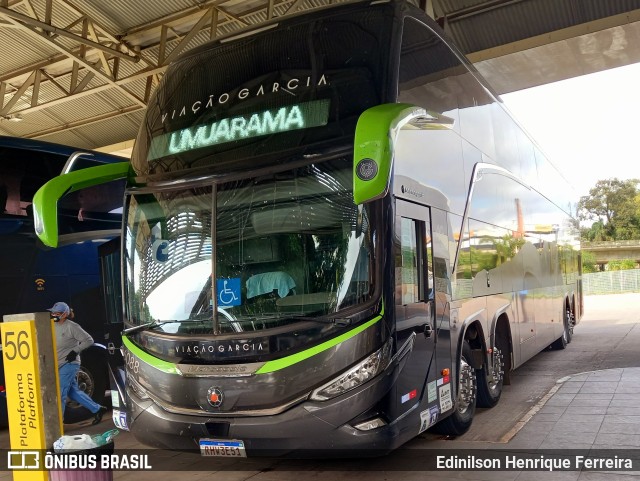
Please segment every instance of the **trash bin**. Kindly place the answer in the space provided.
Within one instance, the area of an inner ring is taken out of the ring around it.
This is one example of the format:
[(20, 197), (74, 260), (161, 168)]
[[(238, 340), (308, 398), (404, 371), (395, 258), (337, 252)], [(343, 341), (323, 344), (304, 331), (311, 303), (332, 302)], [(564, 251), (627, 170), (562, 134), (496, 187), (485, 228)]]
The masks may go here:
[(56, 452), (52, 451), (46, 455), (51, 457), (50, 461), (49, 478), (50, 481), (113, 481), (113, 471), (110, 469), (103, 469), (101, 463), (101, 458), (104, 454), (108, 456), (114, 453), (115, 446), (113, 440), (106, 444), (89, 449), (71, 450), (67, 450), (64, 452)]

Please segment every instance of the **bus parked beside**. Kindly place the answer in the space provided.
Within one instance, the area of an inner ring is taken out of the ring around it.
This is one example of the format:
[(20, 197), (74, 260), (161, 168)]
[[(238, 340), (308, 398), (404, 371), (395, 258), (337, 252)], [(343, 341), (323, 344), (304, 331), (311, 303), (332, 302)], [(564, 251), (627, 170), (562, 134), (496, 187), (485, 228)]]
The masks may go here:
[[(109, 385), (104, 329), (107, 321), (104, 312), (104, 301), (98, 257), (98, 247), (108, 239), (119, 235), (121, 228), (121, 213), (124, 185), (98, 186), (86, 190), (80, 195), (71, 195), (59, 203), (60, 219), (60, 248), (52, 249), (42, 244), (34, 234), (32, 199), (36, 191), (45, 183), (58, 175), (87, 167), (121, 162), (124, 158), (83, 149), (36, 140), (0, 136), (0, 289), (0, 323), (3, 315), (44, 311), (60, 300), (65, 300), (73, 308), (79, 323), (94, 338), (95, 344), (81, 354), (82, 365), (78, 375), (78, 385), (100, 404), (104, 404), (104, 394)], [(72, 402), (65, 410), (65, 421), (71, 423), (90, 416), (89, 411)], [(7, 425), (4, 393), (0, 393), (0, 424)], [(0, 391), (4, 391), (4, 373), (0, 355)]]
[(578, 234), (572, 221), (570, 188), (481, 77), (424, 13), (403, 2), (363, 2), (332, 7), (269, 23), (260, 28), (194, 48), (172, 63), (150, 102), (129, 164), (82, 170), (58, 178), (59, 188), (41, 190), (34, 199), (42, 241), (56, 245), (55, 200), (66, 190), (111, 179), (127, 178), (122, 239), (125, 374), (120, 380), (121, 405), (114, 413), (114, 421), (146, 444), (171, 449), (199, 449), (203, 455), (256, 455), (292, 452), (381, 453), (394, 449), (430, 427), (457, 436), (470, 427), (476, 406), (495, 407), (511, 371), (550, 345), (564, 349), (582, 312)]

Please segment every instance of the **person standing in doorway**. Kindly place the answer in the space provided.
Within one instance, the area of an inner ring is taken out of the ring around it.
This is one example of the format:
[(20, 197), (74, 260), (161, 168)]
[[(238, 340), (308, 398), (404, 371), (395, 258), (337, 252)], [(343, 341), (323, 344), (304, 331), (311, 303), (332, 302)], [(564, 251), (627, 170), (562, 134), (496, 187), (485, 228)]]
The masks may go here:
[(61, 393), (62, 409), (63, 417), (67, 397), (85, 407), (94, 414), (93, 425), (98, 424), (101, 420), (107, 408), (95, 402), (84, 392), (78, 387), (76, 376), (80, 368), (80, 358), (79, 353), (93, 344), (93, 338), (75, 322), (71, 320), (72, 312), (68, 305), (63, 302), (56, 302), (49, 310), (55, 322), (55, 332)]

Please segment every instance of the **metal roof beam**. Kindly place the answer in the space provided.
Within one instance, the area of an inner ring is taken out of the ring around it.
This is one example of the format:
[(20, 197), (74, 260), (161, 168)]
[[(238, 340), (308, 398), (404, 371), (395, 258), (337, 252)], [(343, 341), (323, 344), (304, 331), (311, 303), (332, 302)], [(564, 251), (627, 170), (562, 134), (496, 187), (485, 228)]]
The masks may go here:
[(36, 71), (33, 71), (27, 79), (18, 89), (13, 95), (10, 100), (6, 103), (0, 111), (0, 116), (4, 116), (8, 114), (11, 109), (25, 93), (28, 88), (32, 85), (36, 76)]
[(66, 96), (30, 107), (23, 108), (10, 113), (15, 114), (26, 114), (31, 113), (53, 107), (70, 101), (79, 99), (90, 95), (94, 95), (101, 92), (112, 89), (112, 86), (106, 84), (88, 90), (84, 90), (80, 92), (68, 94)]
[(511, 5), (525, 1), (526, 0), (490, 0), (492, 1), (487, 1), (444, 14), (444, 16), (448, 22), (453, 22), (467, 18)]
[[(30, 64), (19, 69), (7, 72), (0, 76), (0, 82), (10, 82), (30, 73), (34, 70), (41, 69), (69, 60), (69, 56), (60, 54), (38, 62)], [(78, 48), (70, 50), (73, 54), (78, 54), (79, 50)], [(15, 25), (11, 25), (16, 28), (22, 28)]]
[(201, 11), (208, 8), (220, 6), (229, 0), (209, 0), (201, 3), (197, 6), (191, 7), (155, 20), (142, 24), (131, 29), (123, 36), (124, 41), (128, 41), (130, 37), (140, 33), (147, 32), (156, 28), (160, 28), (164, 25), (168, 25), (176, 23), (185, 23), (181, 21), (187, 20), (191, 17), (198, 17)]
[[(5, 95), (0, 98), (0, 106), (4, 103), (3, 110), (10, 111), (31, 87), (24, 78), (39, 75), (43, 77), (38, 84), (53, 83), (63, 94), (61, 98), (45, 101), (32, 94), (29, 103), (20, 102), (21, 108), (10, 113), (28, 113), (41, 110), (114, 88), (123, 93), (139, 107), (144, 107), (160, 77), (170, 62), (174, 60), (199, 33), (206, 29), (209, 38), (217, 38), (221, 28), (225, 33), (251, 25), (247, 19), (263, 12), (268, 19), (276, 16), (276, 10), (285, 12), (281, 16), (306, 8), (300, 0), (265, 0), (261, 5), (246, 9), (237, 9), (242, 3), (228, 0), (213, 0), (205, 1), (196, 7), (161, 18), (129, 30), (125, 35), (116, 37), (67, 0), (43, 0), (44, 10), (37, 10), (46, 22), (41, 22), (33, 9), (31, 18), (8, 7), (20, 4), (24, 0), (0, 0), (0, 18), (6, 18), (14, 28), (20, 28), (32, 37), (45, 42), (62, 53), (0, 77), (6, 95), (20, 80), (21, 86), (11, 99), (8, 109)], [(53, 27), (50, 20), (57, 18), (54, 11), (63, 7), (79, 17), (65, 28)], [(133, 61), (140, 58), (147, 66), (123, 78), (118, 78), (118, 62)], [(137, 80), (145, 80), (144, 88), (135, 94), (123, 86)], [(80, 47), (66, 47), (56, 41), (58, 34), (79, 43)], [(98, 79), (107, 83), (96, 87), (88, 88), (92, 79)], [(60, 79), (71, 74), (71, 85), (68, 90)], [(176, 35), (167, 39), (169, 30)], [(141, 44), (142, 48), (133, 48), (132, 44)], [(174, 46), (167, 55), (168, 45)], [(122, 107), (114, 105), (115, 110)]]
[(267, 12), (267, 20), (271, 20), (273, 18), (274, 6), (274, 0), (270, 0), (268, 1)]
[[(62, 87), (57, 78), (48, 76), (45, 72), (45, 76), (51, 81), (55, 81), (55, 85), (65, 93), (65, 96), (47, 102), (13, 111), (12, 114), (26, 114), (34, 112), (59, 105), (69, 101), (76, 100), (86, 96), (96, 94), (113, 88), (111, 84), (106, 84), (86, 90), (79, 90), (79, 85), (73, 92), (68, 92)], [(118, 80), (115, 83), (119, 86), (138, 80), (152, 77), (164, 72), (168, 66), (162, 66), (157, 68), (147, 69)], [(87, 77), (93, 76), (89, 71), (81, 83), (89, 83)], [(6, 85), (5, 83), (0, 83), (0, 87)], [(59, 76), (62, 77), (70, 74), (66, 74)], [(0, 96), (0, 101), (5, 97)]]
[(110, 54), (111, 55), (126, 58), (134, 62), (140, 59), (106, 46), (99, 43), (72, 33), (68, 31), (45, 23), (20, 13), (4, 7), (0, 7), (0, 14), (6, 18), (10, 18), (15, 20), (26, 26), (34, 27), (40, 30), (50, 32), (55, 34), (72, 40)]
[(58, 82), (56, 78), (48, 74), (45, 70), (40, 70), (42, 71), (42, 75), (46, 78), (54, 85), (64, 94), (67, 95), (69, 92)]
[[(121, 51), (127, 52), (128, 54), (134, 58), (138, 58), (138, 52), (126, 43), (119, 39), (114, 35), (110, 33), (107, 29), (94, 19), (90, 20), (95, 29), (104, 37), (116, 46)], [(85, 12), (67, 0), (55, 0), (56, 5), (60, 5), (63, 6), (73, 13), (77, 15), (81, 18), (85, 18), (89, 19), (91, 17)]]
[[(153, 22), (143, 27), (150, 30), (161, 27), (161, 31), (158, 36), (158, 41), (144, 47), (140, 52), (136, 52), (147, 65), (153, 67), (164, 64), (164, 53), (168, 39), (166, 33), (170, 28), (167, 24), (180, 20), (187, 21), (198, 13), (202, 13), (202, 8), (194, 8), (179, 14), (175, 14)], [(10, 82), (37, 69), (42, 69), (68, 59), (68, 54), (54, 56), (42, 61), (37, 62), (16, 70), (6, 73), (0, 77), (0, 82)], [(269, 0), (268, 4), (264, 7), (253, 8), (244, 12), (238, 17), (243, 23), (248, 24), (241, 17), (252, 15), (266, 8), (266, 14), (273, 16), (273, 10), (275, 6), (291, 3), (292, 0)], [(216, 22), (218, 15), (218, 9), (213, 9), (212, 25), (204, 28), (210, 28), (210, 38), (217, 38), (217, 29), (235, 21), (228, 16)], [(158, 65), (146, 60), (142, 54), (158, 47), (160, 51)], [(125, 34), (125, 39), (134, 33), (142, 33), (141, 27), (137, 27)], [(225, 3), (219, 0), (208, 2), (202, 5), (213, 5)], [(80, 52), (77, 47), (70, 50), (75, 56)], [(20, 25), (10, 24), (15, 28), (20, 28)], [(174, 31), (178, 39), (182, 36)], [(158, 69), (154, 69), (154, 73), (158, 73)], [(77, 19), (76, 24), (83, 20)], [(98, 25), (93, 21), (94, 28)], [(128, 43), (121, 41), (121, 45)], [(192, 10), (196, 10), (195, 15)], [(62, 1), (56, 0), (56, 3)]]
[(285, 15), (291, 14), (295, 13), (304, 2), (304, 0), (296, 0), (287, 10), (285, 13)]
[(35, 133), (23, 136), (26, 138), (38, 138), (85, 126), (106, 120), (112, 119), (121, 116), (143, 109), (139, 106), (130, 106), (121, 109), (92, 117), (86, 118), (76, 121), (63, 124), (59, 126), (39, 131)]
[[(110, 78), (114, 78), (110, 66), (106, 57), (105, 52), (100, 49), (99, 48), (98, 53), (102, 67), (104, 71)], [(98, 43), (98, 36), (95, 29), (93, 25), (89, 22), (87, 26), (89, 35), (92, 38), (94, 42)], [(118, 58), (121, 56), (113, 56)]]
[(228, 11), (220, 7), (217, 7), (218, 10), (224, 14), (227, 18), (236, 22), (242, 25), (243, 26), (250, 26), (250, 23), (247, 22), (241, 18), (241, 16), (234, 15)]
[(11, 17), (8, 17), (10, 21), (22, 26), (24, 32), (37, 39), (45, 42), (51, 46), (69, 57), (79, 64), (83, 66), (98, 77), (112, 86), (117, 88), (126, 96), (135, 103), (141, 106), (146, 106), (145, 102), (123, 87), (119, 86), (109, 75), (104, 73), (82, 57), (74, 54), (73, 52), (52, 40), (46, 34), (38, 32), (35, 28), (29, 25), (26, 25)]
[(193, 38), (208, 21), (211, 17), (211, 8), (205, 12), (194, 26), (190, 30), (180, 41), (174, 48), (168, 56), (162, 61), (162, 65), (168, 65), (181, 53), (184, 48)]
[(218, 9), (213, 9), (212, 13), (212, 17), (211, 21), (210, 30), (209, 40), (213, 40), (217, 37), (217, 33), (219, 21), (219, 13)]

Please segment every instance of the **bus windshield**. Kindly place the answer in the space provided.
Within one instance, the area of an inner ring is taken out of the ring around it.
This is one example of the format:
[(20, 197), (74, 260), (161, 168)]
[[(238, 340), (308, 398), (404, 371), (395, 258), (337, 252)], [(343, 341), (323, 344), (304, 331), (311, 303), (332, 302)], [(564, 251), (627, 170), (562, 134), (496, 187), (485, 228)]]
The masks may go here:
[[(372, 265), (373, 237), (370, 227), (368, 207), (359, 212), (352, 199), (352, 170), (346, 157), (259, 178), (252, 178), (220, 185), (129, 195), (127, 217), (128, 221), (125, 248), (125, 278), (128, 285), (129, 318), (134, 326), (152, 322), (165, 332), (192, 333), (212, 333), (214, 296), (220, 333), (256, 331), (307, 321), (310, 315), (319, 320), (370, 298), (374, 282)], [(211, 282), (214, 258), (216, 263), (216, 283)], [(212, 212), (217, 212), (216, 225), (212, 226)]]
[(132, 157), (132, 166), (141, 176), (201, 167), (226, 171), (243, 167), (256, 168), (256, 157), (342, 139), (351, 140), (358, 117), (365, 110), (382, 102), (389, 52), (390, 24), (384, 16), (385, 8), (352, 9), (312, 21), (284, 21), (286, 26), (257, 33), (234, 41), (210, 44), (194, 50), (171, 66), (152, 99)]

